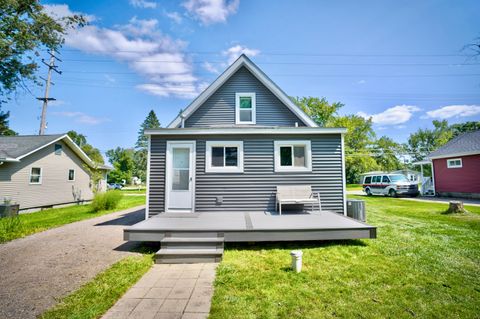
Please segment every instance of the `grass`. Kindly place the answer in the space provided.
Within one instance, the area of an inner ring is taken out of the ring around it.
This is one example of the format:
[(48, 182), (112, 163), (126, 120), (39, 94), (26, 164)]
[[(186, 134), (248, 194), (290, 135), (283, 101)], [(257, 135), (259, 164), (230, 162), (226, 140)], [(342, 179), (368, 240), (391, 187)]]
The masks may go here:
[[(472, 213), (459, 215), (445, 215), (446, 204), (415, 202), (381, 197), (361, 198), (366, 200), (368, 222), (378, 227), (378, 239), (329, 242), (240, 245), (227, 245), (223, 260), (218, 269), (210, 318), (412, 318), (477, 318), (480, 307), (480, 207), (465, 206)], [(302, 273), (296, 274), (290, 270), (290, 254), (291, 249), (302, 249), (304, 264)]]
[(362, 188), (362, 184), (348, 184), (346, 185), (347, 191), (360, 191), (364, 188)]
[(94, 212), (91, 204), (70, 206), (61, 208), (48, 209), (41, 211), (32, 213), (22, 214), (17, 217), (11, 218), (4, 218), (0, 219), (0, 243), (23, 237), (55, 227), (82, 220), (96, 217), (116, 211), (145, 204), (145, 196), (123, 197), (115, 209)]
[(149, 270), (153, 263), (153, 251), (145, 247), (142, 255), (126, 257), (98, 275), (92, 280), (84, 285), (74, 292), (63, 299), (53, 308), (44, 313), (40, 318), (43, 319), (60, 319), (65, 318), (74, 319), (83, 319), (98, 318), (102, 315), (136, 282)]
[(146, 193), (146, 189), (144, 188), (142, 189), (122, 189), (121, 192), (127, 194), (144, 194)]

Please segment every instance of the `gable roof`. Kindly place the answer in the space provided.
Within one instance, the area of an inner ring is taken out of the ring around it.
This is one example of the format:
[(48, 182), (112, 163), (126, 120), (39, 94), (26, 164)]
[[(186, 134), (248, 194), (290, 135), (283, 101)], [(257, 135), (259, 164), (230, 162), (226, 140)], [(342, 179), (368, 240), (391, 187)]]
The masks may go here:
[(91, 160), (75, 142), (66, 134), (56, 134), (52, 135), (38, 135), (4, 136), (0, 136), (0, 162), (18, 162), (23, 158), (61, 140), (66, 144), (87, 164), (91, 167), (96, 167), (95, 163)]
[(196, 98), (192, 101), (190, 105), (169, 124), (166, 128), (177, 128), (181, 123), (182, 115), (185, 121), (189, 117), (232, 76), (238, 70), (243, 66), (245, 67), (282, 102), (301, 120), (303, 121), (306, 126), (313, 127), (318, 127), (318, 125), (296, 105), (284, 91), (279, 87), (257, 66), (245, 55), (243, 54), (232, 64), (211, 84)]
[(428, 158), (433, 159), (450, 157), (459, 156), (464, 156), (471, 155), (480, 154), (480, 130), (465, 133), (456, 137), (451, 140), (446, 144), (428, 155)]

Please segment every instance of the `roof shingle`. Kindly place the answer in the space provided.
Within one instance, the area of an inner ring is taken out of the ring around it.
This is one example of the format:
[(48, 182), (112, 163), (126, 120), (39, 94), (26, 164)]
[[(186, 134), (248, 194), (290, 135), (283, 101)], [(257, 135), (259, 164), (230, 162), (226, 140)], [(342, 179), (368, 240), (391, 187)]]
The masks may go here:
[(470, 153), (474, 154), (476, 153), (480, 153), (480, 130), (477, 131), (465, 133), (456, 137), (451, 140), (446, 144), (428, 155), (428, 158), (443, 158), (451, 156), (455, 156), (459, 154)]

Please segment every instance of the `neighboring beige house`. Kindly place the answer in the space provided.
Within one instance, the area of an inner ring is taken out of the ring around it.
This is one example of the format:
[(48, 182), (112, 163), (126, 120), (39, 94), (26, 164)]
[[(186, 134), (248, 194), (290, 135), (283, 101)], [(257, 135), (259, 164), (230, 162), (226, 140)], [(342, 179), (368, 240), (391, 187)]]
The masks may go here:
[[(56, 134), (58, 135), (0, 136), (0, 203), (7, 199), (19, 204), (21, 209), (28, 209), (42, 207), (47, 207), (91, 200), (93, 198), (92, 185), (89, 169), (96, 167), (95, 163), (65, 134)], [(99, 188), (103, 192), (106, 188), (106, 173), (109, 168), (105, 166), (98, 167), (103, 171), (104, 180), (100, 181)]]

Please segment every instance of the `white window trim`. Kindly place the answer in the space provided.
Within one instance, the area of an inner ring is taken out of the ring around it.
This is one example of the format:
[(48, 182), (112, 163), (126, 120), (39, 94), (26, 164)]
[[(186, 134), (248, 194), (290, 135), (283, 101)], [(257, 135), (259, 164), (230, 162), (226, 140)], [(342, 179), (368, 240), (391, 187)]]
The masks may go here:
[[(243, 173), (244, 168), (243, 161), (244, 154), (243, 149), (243, 141), (206, 141), (206, 156), (205, 171), (209, 173), (211, 172), (226, 173)], [(238, 147), (238, 159), (237, 166), (214, 167), (211, 165), (212, 155), (212, 147)]]
[[(461, 168), (463, 167), (462, 158), (455, 158), (451, 159), (447, 159), (447, 168)], [(455, 162), (453, 161), (460, 161), (460, 165), (456, 165), (451, 162)]]
[[(238, 124), (256, 124), (256, 94), (251, 92), (248, 92), (244, 93), (236, 93), (235, 96), (235, 123)], [(252, 121), (240, 121), (240, 97), (251, 97), (252, 101)]]
[[(70, 182), (74, 182), (76, 177), (76, 173), (75, 169), (69, 169), (68, 172), (67, 181)], [(70, 181), (69, 176), (70, 170), (73, 170), (73, 179), (71, 180)]]
[[(40, 167), (33, 166), (35, 167), (30, 167), (29, 182), (29, 184), (34, 185), (40, 185), (42, 184), (43, 174), (43, 169)], [(34, 168), (39, 168), (40, 170), (39, 178), (39, 182), (31, 182), (32, 173), (32, 169)]]
[[(274, 141), (274, 152), (275, 172), (308, 172), (312, 171), (311, 143), (309, 140), (287, 140), (283, 141)], [(281, 166), (280, 157), (280, 146), (305, 146), (305, 159), (306, 167), (285, 166)]]

